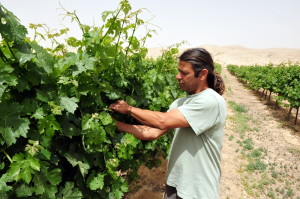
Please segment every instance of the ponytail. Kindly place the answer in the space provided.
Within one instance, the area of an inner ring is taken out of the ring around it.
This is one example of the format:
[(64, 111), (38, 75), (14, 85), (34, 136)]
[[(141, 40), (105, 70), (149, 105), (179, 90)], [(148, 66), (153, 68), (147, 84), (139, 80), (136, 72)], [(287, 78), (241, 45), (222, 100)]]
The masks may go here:
[(211, 72), (209, 71), (207, 78), (208, 87), (211, 88), (217, 92), (217, 93), (221, 95), (223, 94), (225, 90), (225, 86), (223, 78), (216, 72)]
[(215, 72), (213, 73), (214, 75), (214, 79), (213, 88), (211, 88), (221, 95), (223, 94), (225, 90), (225, 86), (223, 78), (217, 73)]

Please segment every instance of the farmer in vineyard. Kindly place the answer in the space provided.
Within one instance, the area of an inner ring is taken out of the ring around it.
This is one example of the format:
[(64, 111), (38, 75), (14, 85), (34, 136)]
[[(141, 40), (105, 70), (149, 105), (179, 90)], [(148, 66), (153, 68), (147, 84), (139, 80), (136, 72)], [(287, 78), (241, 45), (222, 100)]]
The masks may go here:
[(185, 97), (177, 99), (171, 104), (168, 112), (161, 112), (146, 110), (130, 106), (124, 101), (118, 101), (110, 106), (111, 110), (124, 114), (128, 114), (144, 125), (132, 125), (117, 121), (117, 128), (121, 131), (129, 133), (142, 140), (150, 140), (157, 139), (171, 129), (175, 128), (175, 132), (169, 156), (168, 169), (166, 183), (165, 199), (174, 199), (178, 198), (189, 199), (215, 199), (219, 198), (219, 183), (221, 174), (220, 165), (220, 152), (222, 144), (226, 114), (226, 103), (222, 96), (225, 88), (223, 80), (214, 70), (214, 64), (211, 56), (204, 48), (196, 48), (185, 51), (179, 58), (178, 73), (176, 77), (178, 81), (180, 88), (188, 94)]

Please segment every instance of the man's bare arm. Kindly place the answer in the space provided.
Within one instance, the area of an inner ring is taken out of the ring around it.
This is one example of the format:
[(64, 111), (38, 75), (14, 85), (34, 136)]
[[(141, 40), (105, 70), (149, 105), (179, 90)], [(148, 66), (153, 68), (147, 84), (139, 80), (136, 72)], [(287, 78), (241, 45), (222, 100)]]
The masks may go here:
[(109, 106), (111, 107), (109, 107), (112, 111), (116, 111), (119, 112), (123, 114), (129, 114), (143, 124), (148, 126), (150, 127), (157, 128), (161, 130), (171, 129), (172, 128), (185, 127), (189, 127), (189, 124), (185, 118), (177, 108), (165, 113), (163, 112), (154, 111), (146, 110), (135, 107), (129, 106), (126, 102), (122, 101), (119, 101)]
[(121, 131), (129, 133), (133, 135), (137, 138), (141, 140), (153, 140), (158, 138), (167, 132), (169, 130), (161, 130), (156, 128), (152, 128), (144, 125), (134, 125), (128, 124), (118, 121), (117, 120), (116, 126), (117, 124), (117, 128)]

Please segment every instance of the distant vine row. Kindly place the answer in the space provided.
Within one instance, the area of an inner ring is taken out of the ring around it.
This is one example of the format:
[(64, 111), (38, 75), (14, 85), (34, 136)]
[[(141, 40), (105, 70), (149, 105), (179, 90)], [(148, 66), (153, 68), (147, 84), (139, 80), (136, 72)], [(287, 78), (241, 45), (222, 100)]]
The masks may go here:
[(289, 104), (284, 106), (290, 106), (289, 112), (287, 118), (289, 119), (293, 108), (297, 109), (296, 110), (296, 116), (294, 124), (296, 125), (299, 111), (300, 103), (300, 66), (296, 64), (282, 64), (278, 66), (269, 65), (265, 66), (243, 66), (231, 65), (227, 66), (229, 71), (236, 76), (251, 88), (256, 90), (263, 89), (263, 93), (267, 98), (267, 92), (269, 92), (269, 101), (272, 93), (273, 94), (277, 104), (281, 104), (285, 99)]

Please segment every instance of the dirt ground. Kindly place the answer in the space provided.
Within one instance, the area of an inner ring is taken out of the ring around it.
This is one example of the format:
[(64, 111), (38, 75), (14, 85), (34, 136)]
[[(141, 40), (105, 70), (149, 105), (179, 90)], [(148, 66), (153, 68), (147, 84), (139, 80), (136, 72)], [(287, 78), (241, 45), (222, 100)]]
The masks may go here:
[[(235, 113), (228, 105), (227, 109), (228, 117), (226, 122), (224, 142), (221, 157), (222, 155), (222, 175), (220, 187), (220, 199), (248, 199), (257, 198), (261, 199), (270, 198), (289, 198), (300, 199), (300, 167), (299, 163), (300, 155), (300, 117), (297, 125), (293, 124), (295, 117), (295, 110), (292, 111), (292, 116), (289, 121), (284, 120), (289, 109), (274, 106), (274, 101), (268, 101), (261, 96), (261, 92), (253, 91), (248, 89), (233, 76), (232, 76), (224, 66), (222, 74), (226, 84), (226, 92), (223, 96), (227, 102), (234, 101), (235, 103), (246, 107), (251, 130), (245, 133), (244, 139), (252, 139), (254, 149), (265, 149), (265, 155), (262, 160), (267, 165), (267, 169), (263, 172), (247, 172), (246, 167), (247, 163), (247, 159), (241, 152), (240, 137), (240, 133), (236, 130), (234, 122), (231, 118)], [(125, 197), (125, 199), (162, 199), (164, 190), (167, 163), (164, 159), (162, 166), (150, 170), (142, 166), (139, 171), (140, 179), (131, 186), (131, 191)]]

